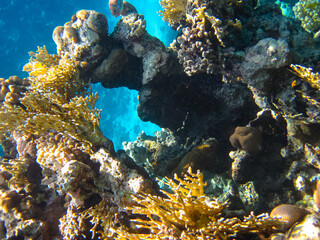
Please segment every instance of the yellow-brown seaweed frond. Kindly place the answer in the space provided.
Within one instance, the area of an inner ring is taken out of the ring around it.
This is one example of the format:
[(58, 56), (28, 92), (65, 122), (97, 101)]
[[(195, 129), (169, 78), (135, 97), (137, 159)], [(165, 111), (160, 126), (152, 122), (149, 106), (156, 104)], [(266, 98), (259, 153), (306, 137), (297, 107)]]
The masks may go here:
[[(140, 232), (140, 235), (133, 230), (115, 229), (118, 234), (117, 239), (199, 239), (234, 239), (237, 233), (271, 233), (276, 225), (276, 227), (284, 223), (278, 219), (272, 218), (267, 214), (263, 214), (256, 216), (252, 214), (242, 220), (235, 218), (226, 218), (221, 217), (223, 211), (228, 207), (228, 202), (220, 203), (215, 199), (204, 196), (204, 188), (203, 175), (198, 171), (193, 174), (190, 167), (183, 180), (179, 178), (175, 175), (174, 180), (166, 178), (163, 182), (171, 189), (171, 193), (163, 191), (166, 197), (155, 196), (148, 194), (141, 194), (134, 198), (138, 205), (129, 209), (135, 214), (141, 214), (145, 216), (131, 221)], [(140, 230), (145, 228), (145, 231)]]
[(81, 215), (83, 219), (89, 219), (93, 226), (90, 231), (92, 232), (92, 240), (95, 236), (99, 235), (99, 239), (114, 239), (112, 238), (116, 235), (115, 234), (112, 230), (114, 225), (115, 225), (115, 214), (116, 214), (118, 210), (117, 206), (112, 204), (108, 199), (104, 198), (100, 201), (100, 203), (82, 212)]
[(188, 2), (188, 0), (160, 0), (160, 3), (164, 10), (159, 11), (160, 16), (163, 16), (163, 20), (169, 23), (170, 26), (175, 26), (180, 25), (180, 22), (185, 18), (186, 14), (186, 10)]
[(31, 57), (28, 63), (24, 66), (23, 70), (29, 73), (29, 78), (31, 81), (31, 89), (34, 89), (35, 91), (48, 92), (56, 91), (67, 99), (70, 99), (76, 95), (76, 93), (83, 91), (84, 86), (81, 82), (78, 77), (78, 70), (74, 60), (70, 58), (61, 58), (56, 55), (50, 55), (47, 51), (45, 45), (43, 48), (39, 47), (36, 53), (32, 52), (29, 53)]
[(291, 64), (290, 66), (294, 71), (294, 73), (298, 75), (302, 80), (310, 84), (311, 86), (320, 90), (320, 74), (312, 72), (313, 69), (311, 68), (307, 68), (303, 66), (296, 64)]

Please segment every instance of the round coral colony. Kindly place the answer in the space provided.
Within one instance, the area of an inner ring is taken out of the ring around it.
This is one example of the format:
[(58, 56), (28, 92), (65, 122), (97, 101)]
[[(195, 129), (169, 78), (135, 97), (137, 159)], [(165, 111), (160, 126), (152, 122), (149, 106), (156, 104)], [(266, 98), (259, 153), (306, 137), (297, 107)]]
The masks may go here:
[(262, 144), (262, 135), (258, 128), (252, 127), (240, 127), (240, 126), (235, 128), (234, 133), (230, 136), (229, 140), (232, 146), (239, 149), (243, 150), (249, 154), (253, 155), (257, 154), (261, 150)]
[(286, 231), (287, 230), (293, 226), (293, 225), (304, 217), (309, 213), (307, 210), (294, 205), (287, 204), (283, 204), (276, 207), (271, 211), (270, 216), (280, 218), (286, 222), (283, 226), (282, 230)]

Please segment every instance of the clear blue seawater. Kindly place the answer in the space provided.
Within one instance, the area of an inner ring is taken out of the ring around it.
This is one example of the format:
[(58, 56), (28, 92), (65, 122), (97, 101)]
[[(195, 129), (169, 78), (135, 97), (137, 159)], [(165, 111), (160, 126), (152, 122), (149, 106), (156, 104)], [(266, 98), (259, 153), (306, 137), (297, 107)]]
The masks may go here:
[[(26, 73), (21, 71), (23, 67), (28, 61), (29, 57), (28, 52), (37, 50), (37, 47), (46, 45), (49, 53), (56, 53), (56, 46), (52, 39), (52, 33), (55, 27), (63, 24), (71, 19), (71, 16), (81, 9), (95, 10), (106, 15), (108, 19), (109, 29), (110, 34), (120, 17), (114, 18), (111, 14), (108, 7), (108, 1), (98, 0), (51, 0), (47, 1), (39, 0), (0, 0), (0, 77), (7, 78), (12, 75), (16, 75), (22, 77), (27, 77)], [(96, 107), (102, 109), (101, 129), (107, 137), (113, 141), (116, 149), (122, 149), (122, 141), (131, 141), (135, 140), (139, 133), (144, 130), (147, 134), (151, 134), (155, 131), (160, 130), (159, 127), (151, 123), (142, 122), (138, 117), (136, 111), (138, 100), (137, 101), (138, 92), (124, 88), (112, 89), (104, 89), (99, 84), (93, 85), (93, 90), (99, 92), (100, 99)], [(177, 33), (168, 27), (167, 23), (161, 20), (161, 17), (156, 13), (162, 8), (157, 0), (129, 0), (135, 6), (139, 13), (144, 15), (147, 22), (147, 30), (150, 34), (159, 38), (168, 46), (176, 36)]]

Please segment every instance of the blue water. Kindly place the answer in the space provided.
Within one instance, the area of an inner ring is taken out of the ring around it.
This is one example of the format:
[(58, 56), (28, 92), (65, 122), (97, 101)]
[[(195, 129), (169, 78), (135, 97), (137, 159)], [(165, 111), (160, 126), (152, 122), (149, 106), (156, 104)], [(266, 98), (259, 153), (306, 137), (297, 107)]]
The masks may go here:
[[(7, 78), (12, 75), (17, 75), (21, 77), (27, 77), (26, 73), (22, 72), (23, 65), (27, 63), (29, 58), (28, 51), (37, 51), (37, 46), (41, 46), (45, 45), (50, 53), (56, 53), (56, 47), (51, 37), (54, 28), (70, 20), (71, 16), (81, 9), (86, 9), (95, 10), (104, 14), (108, 17), (109, 31), (110, 34), (120, 17), (116, 19), (110, 13), (108, 6), (108, 1), (98, 0), (66, 0), (62, 1), (54, 0), (47, 1), (39, 0), (28, 1), (24, 0), (0, 0), (0, 77)], [(100, 99), (97, 105), (102, 111), (101, 127), (104, 134), (114, 142), (116, 149), (120, 149), (123, 141), (133, 141), (143, 129), (149, 134), (156, 130), (160, 130), (160, 128), (150, 123), (143, 122), (137, 117), (136, 110), (138, 102), (137, 97), (138, 93), (124, 88), (114, 89), (105, 89), (98, 85), (93, 87), (94, 90), (99, 92)], [(159, 38), (168, 46), (176, 36), (176, 32), (169, 28), (166, 22), (162, 21), (160, 16), (156, 13), (162, 8), (157, 0), (132, 0), (128, 2), (133, 4), (140, 13), (144, 15), (147, 22), (147, 30), (150, 34)]]

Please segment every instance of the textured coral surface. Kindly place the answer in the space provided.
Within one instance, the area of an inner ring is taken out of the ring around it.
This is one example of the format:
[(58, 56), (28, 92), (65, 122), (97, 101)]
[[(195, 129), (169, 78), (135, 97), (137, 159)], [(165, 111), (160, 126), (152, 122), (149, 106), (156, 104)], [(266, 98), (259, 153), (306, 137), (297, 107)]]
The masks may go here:
[[(49, 54), (44, 46), (30, 53), (31, 57), (24, 69), (28, 74), (27, 78), (12, 77), (0, 79), (0, 140), (3, 150), (0, 167), (0, 239), (8, 239), (253, 239), (315, 239), (319, 236), (320, 140), (319, 43), (317, 35), (317, 3), (310, 1), (298, 2), (294, 10), (301, 22), (283, 15), (278, 5), (270, 1), (199, 0), (193, 1), (162, 0), (160, 14), (168, 24), (179, 32), (175, 41), (169, 48), (146, 30), (148, 24), (143, 15), (130, 10), (120, 18), (114, 30), (109, 32), (109, 20), (103, 14), (93, 10), (79, 10), (72, 16), (70, 21), (54, 29), (52, 37), (57, 46), (57, 54)], [(125, 87), (139, 91), (138, 116), (144, 121), (150, 121), (164, 128), (153, 136), (141, 133), (136, 141), (124, 143), (124, 150), (115, 151), (111, 140), (103, 135), (99, 123), (101, 110), (94, 108), (99, 95), (90, 91), (89, 83), (99, 83), (106, 88)]]

